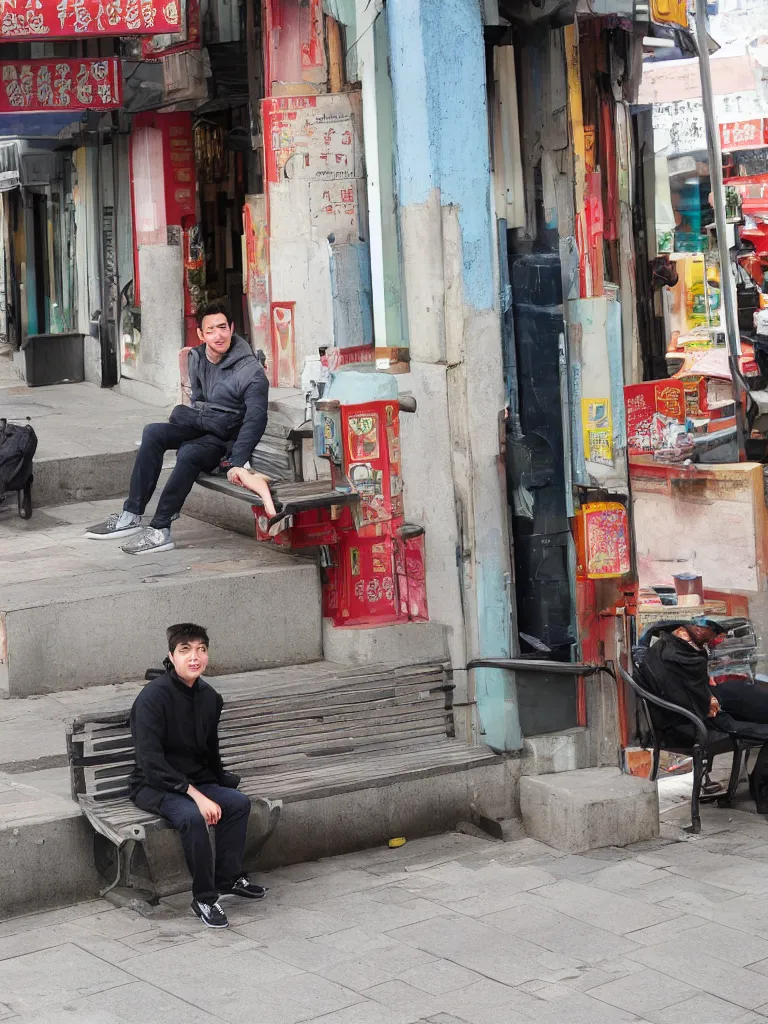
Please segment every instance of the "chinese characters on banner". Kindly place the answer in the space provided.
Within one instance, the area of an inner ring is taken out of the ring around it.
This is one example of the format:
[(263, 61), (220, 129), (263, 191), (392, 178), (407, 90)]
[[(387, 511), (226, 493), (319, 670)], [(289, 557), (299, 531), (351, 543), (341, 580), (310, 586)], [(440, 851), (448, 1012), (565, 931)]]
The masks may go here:
[(53, 58), (22, 61), (3, 61), (0, 67), (2, 86), (0, 93), (0, 114), (21, 110), (38, 112), (56, 110), (111, 109), (120, 108), (122, 101), (121, 61), (116, 57), (102, 60)]
[(181, 13), (179, 0), (91, 0), (0, 0), (0, 40), (35, 40), (44, 37), (48, 40), (100, 35), (160, 34), (178, 32), (181, 27)]
[(719, 128), (721, 140), (721, 146), (723, 150), (730, 151), (760, 147), (768, 142), (768, 123), (760, 118), (750, 120), (720, 124)]

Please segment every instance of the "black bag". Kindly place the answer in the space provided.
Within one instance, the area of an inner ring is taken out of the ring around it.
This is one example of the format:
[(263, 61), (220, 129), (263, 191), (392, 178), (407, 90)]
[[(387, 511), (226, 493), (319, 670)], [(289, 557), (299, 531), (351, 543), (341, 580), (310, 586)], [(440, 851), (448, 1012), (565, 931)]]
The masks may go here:
[(21, 426), (9, 422), (5, 419), (0, 419), (0, 498), (7, 491), (21, 491), (28, 488), (32, 478), (33, 458), (37, 448), (38, 440), (34, 429), (28, 424)]

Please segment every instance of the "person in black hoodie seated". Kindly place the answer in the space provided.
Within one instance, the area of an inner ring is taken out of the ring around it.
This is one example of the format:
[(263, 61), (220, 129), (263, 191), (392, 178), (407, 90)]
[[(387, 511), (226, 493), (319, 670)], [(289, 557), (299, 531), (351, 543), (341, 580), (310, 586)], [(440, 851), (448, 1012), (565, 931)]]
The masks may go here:
[[(129, 781), (130, 798), (142, 809), (163, 816), (179, 831), (186, 861), (193, 879), (192, 911), (210, 928), (227, 928), (228, 920), (218, 901), (220, 896), (235, 895), (256, 900), (265, 897), (267, 889), (250, 882), (242, 867), (251, 800), (237, 789), (240, 777), (224, 769), (219, 750), (218, 725), (223, 705), (222, 696), (201, 677), (208, 664), (209, 637), (204, 627), (187, 622), (168, 627), (166, 672), (147, 684), (133, 703), (130, 718), (137, 763)], [(208, 832), (208, 825), (215, 828), (215, 859)]]
[[(715, 620), (699, 617), (691, 622), (661, 633), (646, 653), (637, 670), (641, 680), (650, 693), (693, 712), (716, 729), (731, 733), (743, 732), (748, 723), (768, 724), (768, 688), (763, 684), (731, 679), (717, 684), (710, 679), (708, 668), (709, 649), (725, 639), (725, 629)], [(686, 720), (650, 704), (653, 723), (663, 741), (682, 746), (694, 743), (694, 726)]]

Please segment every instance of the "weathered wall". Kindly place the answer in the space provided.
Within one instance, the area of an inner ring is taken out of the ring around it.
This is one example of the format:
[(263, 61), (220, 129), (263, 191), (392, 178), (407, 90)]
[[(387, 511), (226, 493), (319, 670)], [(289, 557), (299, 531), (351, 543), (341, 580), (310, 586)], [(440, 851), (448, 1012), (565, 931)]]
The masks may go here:
[[(499, 418), (504, 405), (499, 318), (496, 305), (493, 236), (491, 225), (484, 48), (479, 6), (472, 0), (403, 0), (387, 8), (395, 121), (396, 175), (412, 370), (407, 381), (420, 407), (415, 417), (403, 419), (403, 468), (408, 518), (426, 527), (430, 615), (451, 626), (450, 646), (454, 667), (461, 669), (471, 655), (501, 656), (509, 654), (508, 539), (499, 455)], [(515, 749), (521, 744), (513, 683), (503, 674), (481, 669), (476, 679), (481, 738), (498, 749)], [(473, 691), (458, 671), (457, 704), (473, 700)]]

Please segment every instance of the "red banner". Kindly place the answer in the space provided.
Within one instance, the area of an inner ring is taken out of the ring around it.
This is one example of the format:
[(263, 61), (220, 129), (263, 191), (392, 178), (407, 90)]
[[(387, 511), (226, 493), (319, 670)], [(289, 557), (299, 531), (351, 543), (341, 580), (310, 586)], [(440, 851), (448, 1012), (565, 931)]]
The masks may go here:
[(24, 111), (34, 112), (91, 109), (100, 110), (120, 108), (122, 101), (122, 85), (121, 62), (117, 57), (100, 60), (51, 58), (20, 61), (4, 61), (0, 63), (2, 86), (0, 90), (0, 113)]
[(76, 39), (82, 36), (111, 36), (161, 34), (179, 32), (181, 28), (181, 9), (179, 0), (1, 0), (0, 40)]
[(731, 152), (737, 150), (757, 148), (768, 144), (768, 121), (759, 118), (745, 121), (719, 124), (722, 150)]

